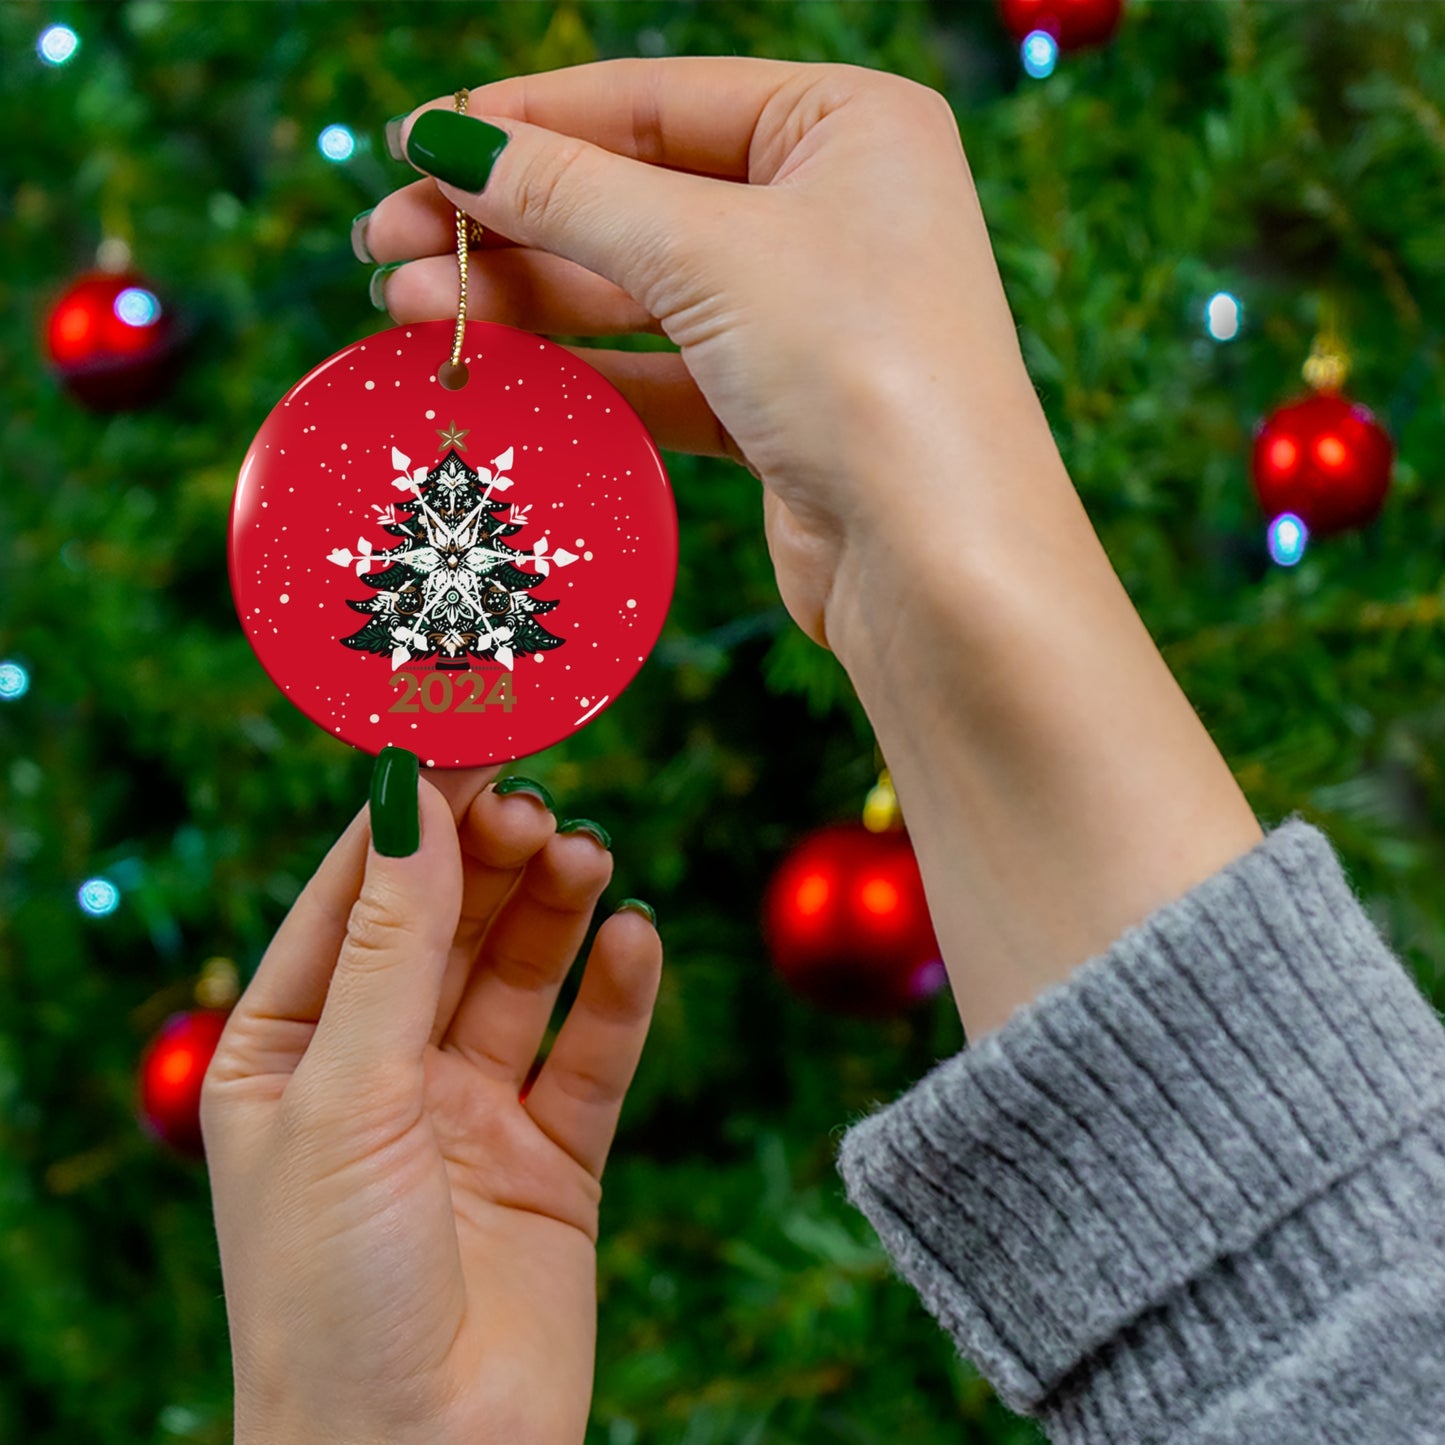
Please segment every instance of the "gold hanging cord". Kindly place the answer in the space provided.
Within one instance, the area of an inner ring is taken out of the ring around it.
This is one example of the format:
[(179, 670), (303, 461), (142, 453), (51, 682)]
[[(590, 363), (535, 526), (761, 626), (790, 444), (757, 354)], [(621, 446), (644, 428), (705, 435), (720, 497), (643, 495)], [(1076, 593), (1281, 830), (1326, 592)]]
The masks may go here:
[[(438, 380), (448, 390), (458, 390), (468, 382), (468, 370), (461, 359), (467, 311), (468, 281), (468, 254), (470, 244), (480, 244), (484, 233), (480, 224), (459, 209), (455, 211), (456, 243), (459, 280), (459, 301), (452, 348), (449, 360), (439, 367)], [(469, 90), (460, 88), (454, 95), (454, 107), (458, 114), (466, 114), (469, 101)]]

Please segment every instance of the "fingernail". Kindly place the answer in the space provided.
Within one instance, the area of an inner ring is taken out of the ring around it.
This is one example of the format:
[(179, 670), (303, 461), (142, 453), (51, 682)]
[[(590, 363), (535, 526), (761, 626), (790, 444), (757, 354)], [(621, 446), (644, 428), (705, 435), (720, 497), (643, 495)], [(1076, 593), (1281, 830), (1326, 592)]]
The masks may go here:
[(506, 796), (519, 793), (535, 797), (550, 811), (555, 812), (555, 802), (548, 789), (540, 782), (521, 776), (513, 775), (494, 783), (493, 791), (499, 795)]
[(419, 846), (418, 756), (406, 749), (387, 746), (378, 755), (372, 777), (370, 797), (370, 815), (373, 843), (378, 853), (390, 857), (406, 857), (416, 852)]
[(374, 307), (381, 311), (386, 311), (385, 291), (386, 279), (390, 273), (405, 263), (400, 261), (379, 266), (372, 274), (369, 284), (369, 296)]
[(405, 159), (402, 145), (401, 130), (408, 115), (402, 114), (391, 118), (386, 121), (384, 129), (385, 143), (389, 154), (394, 160), (401, 161)]
[(506, 132), (486, 122), (450, 111), (435, 109), (423, 112), (414, 123), (406, 142), (406, 158), (418, 168), (449, 184), (472, 193), (483, 191), (495, 162), (510, 139)]
[(374, 208), (370, 208), (358, 214), (351, 223), (350, 238), (351, 247), (358, 260), (364, 263), (375, 265), (377, 259), (371, 254), (367, 241), (367, 224)]
[(617, 912), (632, 911), (640, 914), (645, 917), (650, 924), (656, 926), (656, 914), (654, 909), (643, 900), (632, 898), (626, 898), (618, 905)]
[(558, 834), (586, 833), (593, 837), (604, 849), (610, 850), (612, 841), (609, 833), (597, 822), (587, 819), (570, 819), (559, 824), (557, 830)]

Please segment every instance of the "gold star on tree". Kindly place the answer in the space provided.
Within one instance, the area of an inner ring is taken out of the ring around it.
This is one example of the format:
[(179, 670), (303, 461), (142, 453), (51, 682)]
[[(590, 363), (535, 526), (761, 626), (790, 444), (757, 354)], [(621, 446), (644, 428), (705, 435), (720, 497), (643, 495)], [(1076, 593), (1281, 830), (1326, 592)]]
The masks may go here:
[(465, 450), (466, 448), (463, 438), (470, 433), (468, 428), (459, 430), (453, 420), (445, 430), (438, 429), (437, 433), (441, 440), (443, 447), (454, 448), (458, 450)]

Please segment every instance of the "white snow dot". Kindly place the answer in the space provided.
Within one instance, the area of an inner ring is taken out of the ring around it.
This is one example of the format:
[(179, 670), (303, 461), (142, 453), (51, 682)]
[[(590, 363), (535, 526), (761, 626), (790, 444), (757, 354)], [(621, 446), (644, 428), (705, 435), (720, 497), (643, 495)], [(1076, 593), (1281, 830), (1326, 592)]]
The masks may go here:
[(634, 608), (637, 606), (637, 602), (635, 598), (628, 598), (625, 605), (629, 608)]
[(281, 593), (279, 599), (282, 604), (289, 603), (289, 594), (285, 593)]
[(593, 554), (590, 550), (583, 553), (583, 559), (590, 562), (593, 558)]
[(586, 697), (579, 698), (579, 705), (584, 708), (588, 707), (590, 704), (590, 699)]
[(379, 714), (374, 713), (370, 715), (369, 721), (373, 724), (376, 724), (380, 722), (380, 718)]
[(365, 383), (365, 389), (370, 390), (376, 389), (374, 380), (367, 380)]
[(427, 420), (435, 419), (436, 414), (434, 410), (427, 410), (425, 414)]
[(585, 546), (584, 539), (579, 538), (574, 540), (574, 545), (580, 548)]
[(340, 450), (344, 451), (348, 450), (348, 444), (344, 442), (340, 444)]

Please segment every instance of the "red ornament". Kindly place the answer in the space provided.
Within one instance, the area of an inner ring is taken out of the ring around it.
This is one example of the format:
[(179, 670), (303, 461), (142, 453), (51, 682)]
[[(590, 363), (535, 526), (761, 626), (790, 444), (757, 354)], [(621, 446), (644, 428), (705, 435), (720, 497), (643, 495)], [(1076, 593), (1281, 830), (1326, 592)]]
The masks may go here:
[(1388, 434), (1368, 409), (1334, 392), (1321, 391), (1276, 409), (1258, 428), (1252, 452), (1252, 478), (1260, 504), (1270, 520), (1287, 511), (1299, 516), (1312, 535), (1326, 535), (1367, 525), (1377, 517), (1389, 489), (1394, 447)]
[(859, 824), (838, 824), (810, 834), (786, 858), (772, 880), (765, 900), (764, 928), (776, 969), (798, 994), (834, 1012), (864, 1016), (899, 1013), (941, 989), (946, 978), (929, 914), (917, 862), (906, 834), (900, 830), (871, 832)]
[(167, 1019), (144, 1053), (139, 1068), (139, 1114), (145, 1128), (179, 1152), (201, 1158), (204, 1153), (199, 1114), (201, 1086), (229, 1014), (229, 1010), (201, 1009), (172, 1015)]
[(466, 323), (466, 385), (449, 390), (437, 380), (452, 344), (453, 322), (437, 321), (390, 329), (348, 347), (317, 367), (280, 401), (256, 435), (241, 469), (231, 516), (230, 571), (238, 615), (261, 664), (294, 704), (328, 732), (373, 755), (387, 744), (409, 748), (431, 768), (475, 767), (531, 755), (574, 733), (616, 700), (641, 667), (663, 626), (676, 578), (678, 535), (673, 495), (658, 450), (630, 405), (602, 375), (552, 341), (490, 322)]
[(1021, 43), (1032, 33), (1041, 30), (1051, 35), (1062, 51), (1069, 51), (1105, 42), (1113, 35), (1122, 14), (1123, 0), (999, 0), (1000, 17), (1014, 39)]
[(97, 271), (81, 276), (61, 295), (46, 319), (45, 343), (48, 360), (69, 393), (91, 409), (106, 411), (137, 408), (154, 400), (171, 380), (178, 351), (175, 319), (146, 280), (134, 273)]

